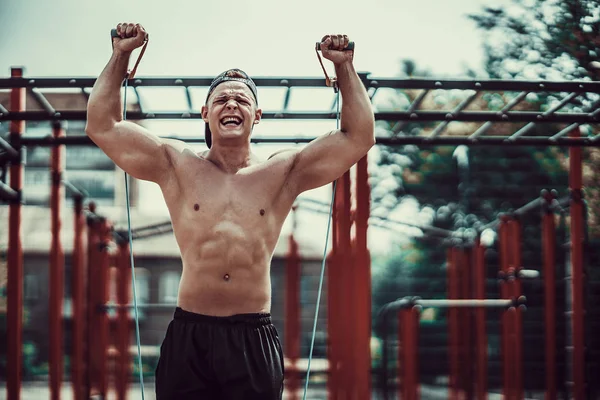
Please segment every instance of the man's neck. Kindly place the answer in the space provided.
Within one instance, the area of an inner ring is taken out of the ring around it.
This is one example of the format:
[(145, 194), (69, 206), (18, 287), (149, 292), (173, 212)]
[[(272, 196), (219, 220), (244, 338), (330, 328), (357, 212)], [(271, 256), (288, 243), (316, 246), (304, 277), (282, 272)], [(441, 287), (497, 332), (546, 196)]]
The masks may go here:
[(241, 169), (250, 166), (254, 157), (250, 150), (249, 145), (237, 146), (221, 146), (213, 144), (210, 150), (206, 156), (206, 159), (212, 162), (226, 173), (236, 173)]

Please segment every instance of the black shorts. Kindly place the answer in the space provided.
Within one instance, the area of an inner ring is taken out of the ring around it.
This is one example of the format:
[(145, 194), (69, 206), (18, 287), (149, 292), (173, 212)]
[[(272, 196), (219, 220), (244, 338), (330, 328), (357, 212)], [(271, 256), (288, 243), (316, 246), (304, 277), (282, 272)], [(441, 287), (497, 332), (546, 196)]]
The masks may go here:
[(208, 316), (189, 312), (177, 307), (160, 349), (160, 356), (155, 375), (156, 400), (216, 399), (257, 399), (266, 400), (282, 398), (283, 388), (283, 353), (277, 332), (271, 321), (270, 314), (242, 314), (225, 317)]

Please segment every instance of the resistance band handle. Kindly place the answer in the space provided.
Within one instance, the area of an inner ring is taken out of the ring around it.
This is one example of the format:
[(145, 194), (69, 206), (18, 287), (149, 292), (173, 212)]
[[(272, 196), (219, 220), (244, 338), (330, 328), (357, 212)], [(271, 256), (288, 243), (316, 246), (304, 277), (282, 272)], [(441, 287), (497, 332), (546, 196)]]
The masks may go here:
[(114, 38), (120, 38), (120, 36), (117, 32), (117, 30), (118, 29), (114, 28), (112, 29), (111, 30), (111, 39)]
[[(146, 47), (148, 43), (148, 35), (146, 34), (145, 42), (144, 43), (141, 49), (141, 51), (135, 64), (132, 70), (128, 71), (127, 73), (127, 77), (128, 79), (132, 79), (135, 75), (138, 66), (144, 54)], [(120, 38), (120, 36), (117, 32), (117, 28), (113, 28), (112, 30), (111, 28), (111, 40), (114, 38)]]
[[(354, 42), (350, 41), (347, 46), (344, 50), (345, 51), (350, 51), (354, 50), (355, 44)], [(320, 50), (321, 42), (316, 42), (316, 44), (315, 48), (318, 52)]]

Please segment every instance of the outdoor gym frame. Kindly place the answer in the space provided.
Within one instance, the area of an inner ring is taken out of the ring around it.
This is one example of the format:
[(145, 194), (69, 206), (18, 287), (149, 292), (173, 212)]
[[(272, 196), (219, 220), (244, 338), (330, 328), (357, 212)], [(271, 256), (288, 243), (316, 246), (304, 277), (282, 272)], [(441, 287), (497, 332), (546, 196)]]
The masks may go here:
[[(449, 373), (448, 398), (454, 400), (461, 398), (482, 400), (488, 398), (488, 342), (486, 330), (486, 309), (502, 309), (500, 330), (501, 346), (502, 393), (506, 399), (524, 399), (523, 370), (523, 320), (522, 311), (527, 307), (527, 299), (522, 292), (522, 281), (526, 279), (538, 279), (540, 271), (523, 269), (521, 262), (521, 219), (524, 215), (541, 210), (542, 244), (542, 271), (544, 292), (545, 380), (546, 386), (545, 399), (557, 399), (557, 382), (556, 293), (556, 230), (554, 215), (565, 212), (564, 206), (570, 204), (570, 198), (557, 199), (555, 193), (544, 189), (539, 197), (509, 214), (502, 215), (491, 224), (498, 226), (500, 266), (497, 276), (500, 287), (500, 299), (485, 299), (486, 287), (485, 246), (479, 237), (471, 238), (464, 242), (450, 238), (455, 244), (447, 249), (447, 299), (422, 299), (418, 297), (405, 297), (387, 304), (379, 311), (378, 321), (384, 333), (381, 377), (384, 400), (389, 399), (388, 378), (389, 348), (387, 331), (392, 313), (397, 313), (399, 326), (398, 369), (399, 393), (402, 399), (415, 400), (420, 398), (418, 367), (418, 348), (419, 316), (423, 308), (449, 308), (448, 319)], [(574, 398), (585, 398), (585, 392), (575, 384)], [(573, 373), (584, 375), (584, 365), (573, 365)]]
[[(407, 122), (439, 122), (428, 136), (406, 136), (378, 137), (376, 143), (389, 146), (411, 144), (422, 146), (446, 145), (541, 146), (568, 146), (570, 162), (569, 174), (571, 226), (571, 246), (573, 311), (571, 318), (573, 337), (573, 399), (584, 399), (584, 360), (583, 247), (582, 146), (600, 146), (600, 134), (581, 137), (581, 125), (600, 123), (600, 101), (582, 102), (577, 97), (600, 94), (600, 82), (570, 82), (471, 80), (376, 79), (362, 72), (360, 76), (372, 99), (380, 88), (422, 90), (406, 111), (397, 112), (375, 112), (375, 119), (396, 122), (392, 130), (398, 133)], [(10, 78), (0, 79), (0, 89), (10, 89), (10, 104), (8, 108), (0, 107), (0, 121), (11, 121), (8, 141), (0, 139), (0, 160), (10, 164), (10, 184), (0, 184), (0, 198), (9, 202), (8, 279), (8, 371), (7, 384), (8, 400), (17, 400), (20, 395), (23, 261), (20, 233), (24, 162), (23, 150), (27, 146), (49, 146), (53, 147), (51, 169), (52, 241), (50, 275), (50, 338), (57, 344), (63, 339), (60, 316), (63, 266), (61, 246), (58, 234), (62, 193), (62, 154), (65, 145), (95, 145), (85, 136), (66, 137), (60, 121), (85, 120), (86, 110), (56, 110), (40, 89), (79, 89), (84, 97), (95, 82), (94, 78), (25, 78), (22, 68), (12, 68)], [(338, 180), (333, 213), (333, 246), (328, 258), (328, 357), (330, 362), (328, 385), (330, 398), (368, 398), (370, 394), (370, 355), (369, 344), (371, 329), (370, 259), (366, 238), (370, 206), (367, 163), (366, 156), (356, 164), (355, 197), (351, 196), (350, 170)], [(189, 87), (209, 87), (212, 78), (134, 78), (127, 83), (137, 94), (140, 87), (181, 87), (187, 97), (188, 109), (178, 113), (149, 113), (142, 110), (128, 112), (128, 120), (163, 119), (196, 119), (201, 118), (189, 92)], [(263, 113), (263, 119), (289, 119), (293, 120), (336, 119), (335, 101), (329, 111), (305, 113), (289, 111), (288, 106), (294, 87), (324, 87), (324, 80), (316, 78), (254, 78), (258, 87), (286, 87), (280, 111)], [(446, 111), (420, 109), (430, 91), (454, 89), (474, 91), (454, 108)], [(287, 305), (286, 350), (290, 359), (297, 360), (300, 356), (298, 299)], [(468, 111), (469, 105), (483, 92), (515, 92), (516, 96), (497, 111)], [(562, 99), (547, 111), (514, 111), (528, 94), (544, 92)], [(54, 399), (58, 397), (62, 367), (59, 350), (52, 350), (50, 357), (50, 382)], [(25, 121), (54, 121), (52, 135), (41, 137), (24, 137)], [(443, 136), (448, 124), (456, 121), (485, 123), (467, 136)], [(487, 135), (494, 124), (527, 123), (508, 136)], [(306, 143), (312, 138), (255, 137), (251, 140), (256, 143)], [(563, 129), (544, 135), (527, 135), (536, 124), (557, 124), (568, 124)], [(28, 92), (44, 111), (27, 111), (24, 101)], [(297, 294), (298, 276), (297, 271), (287, 279), (288, 290)], [(580, 109), (566, 113), (559, 110), (574, 104)], [(203, 139), (179, 138), (183, 141), (201, 143)], [(520, 268), (519, 260), (513, 260), (512, 268)], [(290, 371), (297, 370), (292, 363)]]

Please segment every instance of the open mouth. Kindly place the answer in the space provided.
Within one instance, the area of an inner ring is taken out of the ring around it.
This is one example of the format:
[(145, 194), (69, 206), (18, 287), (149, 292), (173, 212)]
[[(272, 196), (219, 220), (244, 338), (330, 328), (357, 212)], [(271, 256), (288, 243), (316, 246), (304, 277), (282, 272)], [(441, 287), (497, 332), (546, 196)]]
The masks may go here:
[(241, 125), (242, 121), (240, 118), (236, 117), (225, 117), (220, 120), (220, 121), (222, 125), (227, 126), (237, 126)]

